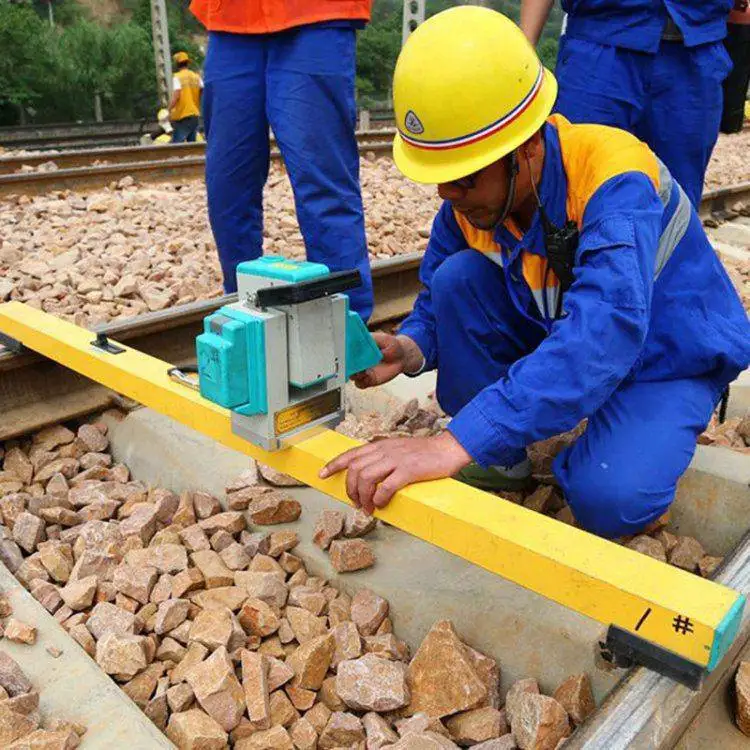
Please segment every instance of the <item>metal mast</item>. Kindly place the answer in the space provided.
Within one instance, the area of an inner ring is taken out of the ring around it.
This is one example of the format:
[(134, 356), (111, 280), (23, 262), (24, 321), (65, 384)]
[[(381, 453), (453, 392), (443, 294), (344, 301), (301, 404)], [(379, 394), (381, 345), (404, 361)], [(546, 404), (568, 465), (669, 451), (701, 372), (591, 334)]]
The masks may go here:
[(168, 22), (165, 0), (151, 0), (152, 33), (159, 101), (162, 107), (167, 107), (171, 96), (171, 90), (172, 70), (169, 37)]
[(403, 46), (411, 33), (416, 29), (418, 25), (424, 22), (425, 18), (425, 0), (404, 0), (403, 7), (402, 44)]

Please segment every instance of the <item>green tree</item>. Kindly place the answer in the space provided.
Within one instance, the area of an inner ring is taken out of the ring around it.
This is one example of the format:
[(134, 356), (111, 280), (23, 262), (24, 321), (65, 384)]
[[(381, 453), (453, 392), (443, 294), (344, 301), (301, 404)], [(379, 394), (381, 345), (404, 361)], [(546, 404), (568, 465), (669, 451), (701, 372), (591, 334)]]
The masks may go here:
[(150, 36), (137, 24), (130, 22), (107, 28), (88, 21), (80, 21), (57, 33), (54, 49), (55, 66), (60, 95), (52, 104), (54, 109), (64, 114), (64, 119), (93, 119), (98, 105), (104, 119), (128, 118), (147, 115), (153, 116), (156, 89)]
[[(202, 66), (203, 58), (203, 52), (196, 40), (196, 36), (204, 34), (205, 30), (189, 10), (189, 0), (172, 0), (166, 3), (167, 10), (170, 44), (172, 53), (182, 50), (187, 52), (198, 67)], [(151, 17), (150, 0), (124, 0), (123, 5), (131, 15), (132, 21), (151, 35)]]
[[(0, 0), (0, 123), (16, 123), (26, 111), (36, 110), (34, 119), (39, 122), (93, 119), (97, 101), (104, 119), (143, 117), (152, 117), (158, 104), (151, 34), (150, 0), (119, 0), (122, 13), (109, 27), (93, 22), (88, 6), (75, 0), (52, 0), (55, 28), (50, 29), (48, 0)], [(372, 21), (358, 34), (357, 57), (357, 93), (360, 106), (372, 107), (389, 101), (393, 70), (400, 50), (403, 0), (373, 0)], [(198, 68), (202, 63), (205, 32), (189, 10), (189, 0), (166, 0), (172, 51), (186, 50)], [(562, 13), (559, 7), (554, 7), (537, 50), (546, 66), (554, 67)], [(484, 4), (517, 20), (521, 0), (485, 0)], [(428, 17), (467, 0), (427, 0)]]
[(113, 72), (109, 30), (95, 23), (84, 20), (64, 29), (58, 36), (55, 48), (56, 65), (60, 83), (60, 91), (65, 99), (56, 101), (57, 106), (65, 107), (65, 100), (68, 104), (69, 118), (93, 119), (95, 111), (95, 102), (107, 93)]
[(376, 101), (387, 99), (391, 84), (392, 74), (401, 44), (401, 12), (396, 13), (394, 8), (376, 4), (373, 14), (373, 21), (358, 35), (357, 52), (357, 93), (360, 106), (372, 106)]
[(22, 122), (25, 118), (25, 107), (36, 103), (40, 98), (48, 80), (48, 51), (49, 29), (30, 6), (0, 2), (0, 85), (0, 102), (7, 118), (11, 117), (11, 111)]
[[(374, 0), (371, 21), (359, 35), (357, 51), (357, 93), (360, 106), (372, 106), (376, 101), (388, 100), (394, 67), (401, 47), (403, 1), (399, 0)], [(538, 50), (543, 62), (547, 67), (554, 68), (557, 51), (558, 40), (562, 19), (562, 10), (558, 7), (554, 7), (544, 31)], [(506, 15), (517, 22), (520, 15), (520, 0), (486, 0), (485, 5)], [(457, 0), (427, 0), (425, 13), (428, 17), (454, 6), (467, 3)]]
[(117, 26), (111, 30), (111, 55), (113, 72), (109, 82), (106, 116), (118, 119), (153, 117), (157, 98), (157, 89), (154, 65), (152, 42), (150, 34), (137, 24), (131, 22)]
[(49, 23), (50, 13), (50, 5), (52, 9), (51, 14), (55, 26), (65, 26), (73, 24), (77, 21), (89, 18), (89, 14), (88, 9), (75, 0), (29, 0), (40, 17)]

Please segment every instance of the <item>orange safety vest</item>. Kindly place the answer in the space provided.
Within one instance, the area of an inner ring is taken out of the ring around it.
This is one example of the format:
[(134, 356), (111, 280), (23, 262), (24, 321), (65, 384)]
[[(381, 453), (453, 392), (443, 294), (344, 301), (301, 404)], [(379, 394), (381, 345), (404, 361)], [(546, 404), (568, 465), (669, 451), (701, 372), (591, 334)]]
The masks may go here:
[(366, 21), (370, 19), (371, 0), (192, 0), (190, 10), (209, 31), (223, 31), (246, 34), (258, 34), (271, 33), (313, 23), (335, 20), (359, 20)]
[(171, 113), (171, 121), (178, 121), (187, 117), (200, 115), (200, 99), (201, 95), (200, 76), (196, 73), (186, 68), (177, 71), (174, 75), (179, 80), (181, 85), (180, 94), (178, 101)]
[[(600, 125), (573, 124), (561, 115), (551, 115), (547, 121), (558, 133), (564, 173), (567, 180), (566, 216), (582, 228), (584, 214), (589, 200), (604, 183), (617, 175), (635, 171), (644, 173), (652, 182), (656, 190), (660, 192), (662, 176), (658, 160), (646, 145), (625, 131)], [(542, 315), (546, 309), (556, 310), (559, 292), (559, 281), (553, 270), (547, 269), (547, 258), (523, 249), (521, 256), (521, 265), (523, 276)], [(455, 219), (469, 247), (482, 253), (501, 266), (503, 261), (503, 247), (496, 241), (494, 230), (481, 230), (474, 227), (465, 216), (454, 209)], [(504, 225), (519, 240), (523, 235), (510, 217)]]

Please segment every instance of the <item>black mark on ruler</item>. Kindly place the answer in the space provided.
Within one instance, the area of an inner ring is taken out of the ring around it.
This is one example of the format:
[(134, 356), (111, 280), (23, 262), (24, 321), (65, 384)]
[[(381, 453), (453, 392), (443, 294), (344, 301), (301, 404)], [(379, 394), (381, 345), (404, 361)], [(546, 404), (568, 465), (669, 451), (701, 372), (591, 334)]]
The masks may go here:
[(635, 627), (635, 632), (639, 632), (638, 631), (653, 610), (651, 608), (647, 608), (647, 609), (641, 617)]
[(694, 632), (693, 624), (688, 616), (677, 615), (673, 620), (672, 626), (676, 633), (684, 635)]

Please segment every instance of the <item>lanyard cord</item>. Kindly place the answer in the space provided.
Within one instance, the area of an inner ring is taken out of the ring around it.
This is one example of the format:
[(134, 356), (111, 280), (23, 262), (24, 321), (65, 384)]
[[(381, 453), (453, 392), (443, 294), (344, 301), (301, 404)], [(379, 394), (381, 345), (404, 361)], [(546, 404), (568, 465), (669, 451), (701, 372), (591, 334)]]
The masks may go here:
[(543, 232), (547, 259), (547, 265), (545, 270), (542, 294), (546, 305), (546, 298), (547, 282), (550, 270), (554, 271), (559, 281), (559, 288), (554, 319), (560, 317), (562, 310), (562, 300), (563, 294), (571, 285), (574, 279), (573, 270), (575, 255), (579, 240), (579, 234), (577, 226), (574, 221), (567, 221), (563, 228), (559, 228), (550, 220), (538, 194), (537, 187), (532, 175), (530, 161), (527, 153), (526, 158), (532, 190), (538, 205)]
[[(539, 208), (544, 238), (546, 247), (548, 243), (547, 238), (556, 229), (550, 220), (546, 212), (539, 196), (535, 180), (533, 178), (529, 156), (525, 154), (531, 187)], [(551, 264), (548, 257), (546, 261), (541, 293), (546, 316), (549, 320), (548, 300), (547, 291), (549, 274), (551, 270)], [(556, 307), (552, 320), (557, 319), (560, 315), (562, 307), (562, 290), (558, 288)]]
[(509, 181), (508, 194), (501, 216), (495, 223), (494, 228), (502, 225), (511, 213), (515, 200), (516, 194), (517, 176), (519, 172), (519, 163), (515, 149), (511, 154), (510, 176)]

